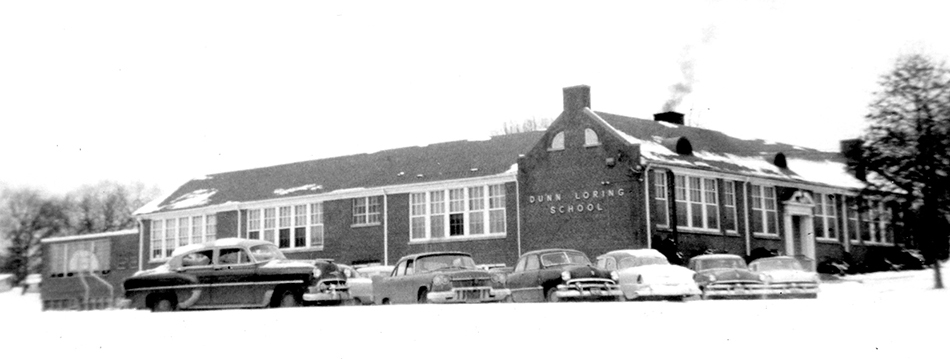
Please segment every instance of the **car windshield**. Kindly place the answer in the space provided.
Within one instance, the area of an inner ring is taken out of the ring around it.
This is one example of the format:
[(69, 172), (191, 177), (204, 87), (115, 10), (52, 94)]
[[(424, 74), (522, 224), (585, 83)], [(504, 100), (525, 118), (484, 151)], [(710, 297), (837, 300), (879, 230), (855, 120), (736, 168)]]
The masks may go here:
[(278, 249), (276, 245), (270, 244), (261, 244), (250, 247), (250, 251), (251, 255), (255, 261), (259, 262), (268, 261), (274, 259), (286, 259), (282, 252)]
[(798, 260), (791, 258), (774, 258), (772, 259), (766, 259), (758, 261), (756, 265), (758, 270), (763, 271), (788, 270), (804, 270)]
[(629, 257), (621, 260), (619, 264), (619, 268), (623, 269), (648, 265), (668, 265), (669, 263), (665, 257)]
[(416, 259), (415, 265), (417, 269), (417, 273), (429, 272), (444, 269), (475, 269), (476, 267), (474, 262), (470, 256), (457, 254), (447, 254), (443, 255), (436, 255), (421, 257)]
[(727, 269), (732, 268), (738, 268), (745, 269), (746, 265), (744, 261), (740, 258), (708, 258), (700, 261), (698, 270), (712, 269), (725, 268)]
[(541, 263), (545, 267), (564, 265), (570, 264), (585, 265), (590, 264), (589, 259), (583, 253), (577, 252), (566, 252), (554, 252), (540, 255)]

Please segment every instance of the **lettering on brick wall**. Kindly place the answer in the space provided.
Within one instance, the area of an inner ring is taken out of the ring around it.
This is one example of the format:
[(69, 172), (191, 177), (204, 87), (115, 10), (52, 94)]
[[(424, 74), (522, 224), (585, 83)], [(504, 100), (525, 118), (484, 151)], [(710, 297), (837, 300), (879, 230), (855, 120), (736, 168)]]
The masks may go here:
[(538, 194), (528, 196), (529, 205), (537, 205), (546, 207), (549, 214), (554, 215), (579, 213), (588, 212), (601, 212), (607, 210), (609, 201), (625, 196), (626, 192), (623, 188), (617, 188), (615, 189), (607, 189), (584, 191), (570, 191), (563, 194), (559, 192)]

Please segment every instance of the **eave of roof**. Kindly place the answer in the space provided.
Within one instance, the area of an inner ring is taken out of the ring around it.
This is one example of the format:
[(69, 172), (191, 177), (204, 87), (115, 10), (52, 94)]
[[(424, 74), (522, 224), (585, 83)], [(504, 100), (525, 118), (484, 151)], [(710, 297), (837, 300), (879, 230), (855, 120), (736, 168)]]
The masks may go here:
[(74, 241), (90, 239), (99, 239), (117, 236), (130, 235), (134, 234), (138, 234), (138, 229), (128, 229), (124, 230), (98, 233), (68, 236), (60, 237), (54, 237), (42, 239), (40, 243), (46, 243), (70, 241)]

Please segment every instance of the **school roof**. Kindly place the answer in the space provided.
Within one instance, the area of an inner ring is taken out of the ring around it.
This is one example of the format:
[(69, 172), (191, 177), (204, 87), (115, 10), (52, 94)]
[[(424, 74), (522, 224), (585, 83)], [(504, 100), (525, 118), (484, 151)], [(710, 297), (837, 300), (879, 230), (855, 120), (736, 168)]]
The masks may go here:
[(131, 239), (133, 235), (138, 235), (138, 229), (126, 229), (128, 230), (123, 230), (107, 232), (58, 237), (53, 237), (42, 239), (41, 243), (61, 242), (68, 241), (77, 241), (91, 239), (99, 239), (118, 236), (130, 236)]
[(509, 174), (515, 175), (518, 156), (527, 153), (544, 133), (540, 131), (496, 136), (480, 141), (459, 141), (387, 150), (369, 154), (361, 154), (293, 163), (261, 168), (214, 174), (189, 181), (168, 196), (160, 198), (136, 211), (136, 215), (165, 212), (233, 203), (239, 203), (378, 188), (382, 187)]
[[(639, 145), (641, 156), (648, 163), (703, 170), (710, 170), (744, 176), (775, 179), (795, 183), (800, 183), (848, 189), (862, 189), (864, 184), (846, 171), (845, 158), (840, 153), (821, 151), (788, 144), (769, 142), (758, 139), (751, 140), (732, 137), (718, 131), (657, 121), (639, 119), (584, 109), (585, 113), (593, 119), (601, 123), (632, 145)], [(678, 154), (675, 139), (687, 139), (692, 149), (691, 154)], [(776, 157), (784, 156), (786, 167), (779, 167)]]

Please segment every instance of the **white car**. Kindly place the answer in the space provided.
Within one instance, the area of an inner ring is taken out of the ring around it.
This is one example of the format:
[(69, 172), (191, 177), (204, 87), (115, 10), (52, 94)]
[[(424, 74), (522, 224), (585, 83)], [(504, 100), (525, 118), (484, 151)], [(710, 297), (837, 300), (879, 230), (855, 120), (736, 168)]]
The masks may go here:
[(615, 272), (622, 292), (626, 300), (643, 299), (675, 299), (680, 300), (701, 295), (701, 291), (694, 280), (695, 272), (682, 266), (671, 265), (663, 254), (654, 249), (634, 249), (630, 250), (618, 250), (607, 253), (598, 257), (597, 262), (598, 267)]
[(372, 276), (388, 276), (393, 270), (394, 266), (376, 266), (364, 267), (357, 269), (347, 266), (341, 266), (347, 278), (347, 284), (350, 289), (350, 294), (354, 304), (359, 305), (368, 305), (374, 303), (373, 293)]
[(819, 290), (820, 280), (819, 275), (814, 272), (805, 271), (802, 265), (796, 258), (787, 256), (777, 256), (758, 259), (749, 264), (749, 269), (756, 272), (766, 274), (769, 279), (767, 283), (769, 291), (767, 298), (817, 298)]

